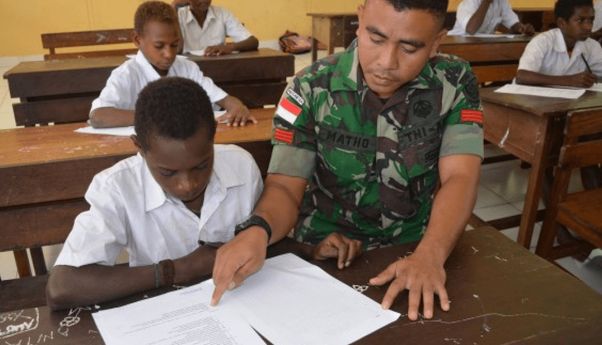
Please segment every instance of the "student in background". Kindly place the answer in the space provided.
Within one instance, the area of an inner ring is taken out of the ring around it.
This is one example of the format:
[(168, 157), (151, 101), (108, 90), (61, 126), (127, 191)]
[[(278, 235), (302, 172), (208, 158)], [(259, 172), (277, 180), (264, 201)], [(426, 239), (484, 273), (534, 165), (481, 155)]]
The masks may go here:
[(98, 98), (93, 101), (90, 114), (90, 124), (94, 127), (116, 127), (133, 125), (134, 119), (134, 107), (139, 91), (150, 82), (165, 76), (176, 76), (188, 78), (195, 81), (205, 90), (211, 101), (228, 111), (218, 119), (234, 126), (244, 126), (247, 120), (257, 122), (254, 118), (249, 115), (249, 110), (236, 98), (229, 95), (213, 83), (211, 79), (203, 75), (197, 64), (183, 57), (177, 56), (180, 39), (177, 16), (174, 9), (168, 4), (158, 1), (149, 1), (141, 4), (137, 10), (134, 19), (134, 42), (139, 50), (135, 57), (127, 61), (113, 71)]
[(590, 37), (598, 41), (602, 44), (602, 0), (594, 0), (594, 4), (595, 18), (592, 29), (592, 34)]
[(534, 31), (533, 25), (526, 23), (527, 24), (520, 23), (518, 16), (513, 11), (508, 0), (463, 0), (458, 6), (456, 14), (456, 21), (453, 29), (448, 33), (449, 35), (482, 34), (491, 34), (495, 33), (496, 29), (500, 24), (507, 28), (510, 33), (532, 35)]
[[(58, 309), (104, 302), (154, 288), (197, 281), (210, 273), (213, 267), (216, 244), (229, 241), (233, 236), (234, 226), (250, 215), (262, 189), (262, 180), (258, 167), (249, 153), (234, 145), (214, 145), (216, 125), (211, 104), (204, 90), (195, 82), (185, 78), (167, 77), (150, 83), (141, 92), (135, 108), (135, 135), (131, 138), (138, 149), (138, 155), (125, 159), (95, 176), (86, 194), (90, 209), (78, 216), (50, 275), (47, 287), (48, 307)], [(116, 260), (122, 250), (128, 250), (129, 266), (121, 265), (115, 266)]]
[(558, 27), (542, 33), (531, 40), (527, 46), (520, 60), (516, 79), (516, 83), (534, 85), (558, 85), (587, 88), (592, 86), (602, 75), (602, 48), (599, 43), (590, 38), (594, 16), (592, 0), (558, 0), (555, 5), (555, 14)]
[[(180, 27), (183, 38), (183, 52), (185, 53), (196, 50), (204, 50), (206, 56), (215, 56), (229, 54), (235, 51), (246, 51), (257, 50), (258, 46), (258, 41), (242, 24), (231, 12), (224, 8), (215, 6), (211, 6), (211, 0), (176, 0), (171, 3), (177, 7)], [(230, 37), (234, 43), (225, 43), (226, 37)], [(181, 6), (186, 4), (190, 6)]]

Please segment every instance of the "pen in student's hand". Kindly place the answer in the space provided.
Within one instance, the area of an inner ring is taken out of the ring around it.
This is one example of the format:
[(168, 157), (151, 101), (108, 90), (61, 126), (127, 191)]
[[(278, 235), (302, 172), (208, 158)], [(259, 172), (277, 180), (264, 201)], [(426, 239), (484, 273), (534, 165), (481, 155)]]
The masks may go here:
[(589, 73), (592, 73), (592, 71), (586, 59), (585, 60), (585, 56), (582, 54), (581, 53), (581, 57), (584, 62)]

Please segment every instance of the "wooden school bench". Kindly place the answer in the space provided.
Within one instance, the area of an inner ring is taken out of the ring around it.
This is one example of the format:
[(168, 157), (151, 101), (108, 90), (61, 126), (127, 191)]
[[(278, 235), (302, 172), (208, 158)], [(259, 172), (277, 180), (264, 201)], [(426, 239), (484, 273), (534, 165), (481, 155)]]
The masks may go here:
[[(434, 319), (407, 320), (407, 293), (401, 293), (391, 308), (402, 314), (398, 320), (359, 340), (356, 344), (398, 344), (402, 338), (404, 344), (596, 344), (602, 336), (602, 300), (598, 294), (583, 283), (557, 267), (522, 248), (495, 229), (485, 227), (465, 232), (447, 262), (447, 291), (452, 302), (450, 312), (441, 311), (436, 297)], [(91, 312), (121, 305), (169, 291), (164, 289), (148, 291), (125, 299), (100, 305), (53, 312), (42, 304), (35, 308), (22, 307), (10, 312), (0, 308), (1, 326), (17, 325), (34, 318), (35, 322), (10, 337), (11, 344), (32, 344), (39, 339), (45, 339), (44, 344), (80, 344), (99, 345), (104, 343), (91, 317)], [(347, 268), (339, 271), (334, 260), (312, 262), (348, 286), (358, 285), (366, 289), (363, 293), (380, 304), (387, 287), (369, 287), (366, 282), (399, 257), (414, 250), (416, 243), (377, 249), (364, 253)], [(303, 257), (307, 249), (289, 238), (268, 248), (268, 256), (291, 252)], [(10, 300), (11, 296), (0, 294), (2, 299)], [(67, 322), (76, 319), (80, 322)]]
[[(27, 126), (38, 124), (79, 122), (87, 120), (92, 100), (96, 98), (105, 85), (111, 71), (125, 61), (126, 56), (108, 56), (103, 57), (27, 62), (22, 62), (5, 73), (4, 78), (8, 80), (10, 96), (20, 98), (20, 102), (13, 105), (16, 124)], [(215, 83), (230, 94), (239, 98), (249, 107), (254, 108), (277, 103), (287, 83), (286, 78), (294, 74), (294, 56), (271, 49), (259, 49), (258, 51), (246, 52), (216, 57), (188, 56), (191, 60), (197, 63), (205, 75), (211, 77)]]
[[(17, 128), (0, 131), (0, 189), (3, 193), (0, 202), (0, 243), (17, 243), (24, 240), (30, 241), (18, 247), (0, 244), (0, 250), (36, 248), (40, 245), (62, 243), (71, 229), (75, 216), (89, 207), (83, 197), (94, 174), (137, 152), (129, 137), (121, 137), (74, 133), (75, 129), (85, 126), (85, 122), (61, 125)], [(251, 109), (251, 114), (257, 118), (259, 123), (255, 125), (250, 124), (245, 127), (229, 127), (223, 124), (218, 125), (215, 142), (219, 144), (238, 144), (252, 154), (264, 176), (271, 156), (271, 132), (274, 109)], [(38, 275), (47, 273), (42, 255), (32, 262)], [(40, 229), (45, 236), (39, 237)]]
[(527, 248), (530, 247), (534, 224), (537, 218), (541, 219), (544, 211), (538, 212), (538, 206), (545, 177), (546, 170), (556, 163), (559, 151), (563, 138), (563, 131), (566, 114), (571, 111), (590, 108), (602, 107), (602, 93), (589, 91), (578, 99), (564, 99), (512, 94), (495, 93), (495, 87), (480, 89), (480, 95), (484, 112), (484, 136), (487, 141), (498, 146), (505, 151), (531, 164), (522, 215), (515, 216), (488, 222), (499, 229), (514, 227), (520, 220), (520, 226), (518, 234), (518, 243)]
[[(126, 29), (115, 29), (71, 32), (47, 33), (41, 35), (42, 44), (43, 48), (48, 49), (49, 53), (44, 55), (45, 60), (76, 58), (98, 57), (105, 56), (123, 56), (127, 54), (135, 53), (137, 50), (132, 43), (134, 33), (134, 29), (130, 28)], [(91, 50), (85, 51), (57, 53), (56, 48), (65, 48), (86, 47), (86, 48), (120, 44), (120, 45), (128, 43), (133, 47), (125, 49), (124, 48), (107, 50)]]

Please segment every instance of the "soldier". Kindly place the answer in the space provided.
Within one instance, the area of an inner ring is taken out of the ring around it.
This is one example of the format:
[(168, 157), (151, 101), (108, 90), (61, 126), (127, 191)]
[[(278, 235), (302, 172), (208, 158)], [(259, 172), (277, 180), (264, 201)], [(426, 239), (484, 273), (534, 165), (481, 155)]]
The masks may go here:
[(235, 239), (218, 249), (213, 275), (216, 286), (211, 303), (217, 304), (225, 290), (234, 288), (263, 265), (267, 245), (282, 239), (293, 227), (296, 240), (315, 245), (314, 257), (318, 259), (336, 258), (340, 269), (349, 266), (361, 250), (421, 240), (414, 253), (393, 263), (369, 283), (375, 285), (391, 283), (382, 302), (383, 308), (389, 308), (398, 294), (405, 289), (409, 290), (408, 318), (416, 321), (421, 298), (424, 305), (424, 317), (431, 318), (433, 314), (434, 294), (438, 294), (442, 310), (449, 310), (444, 263), (464, 229), (474, 205), (483, 150), (482, 116), (476, 79), (466, 62), (454, 57), (437, 54), (439, 43), (446, 33), (443, 27), (448, 1), (434, 0), (367, 0), (358, 8), (359, 24), (357, 39), (346, 51), (318, 61), (298, 74), (284, 92), (274, 117), (273, 152), (265, 188), (252, 216), (237, 227)]

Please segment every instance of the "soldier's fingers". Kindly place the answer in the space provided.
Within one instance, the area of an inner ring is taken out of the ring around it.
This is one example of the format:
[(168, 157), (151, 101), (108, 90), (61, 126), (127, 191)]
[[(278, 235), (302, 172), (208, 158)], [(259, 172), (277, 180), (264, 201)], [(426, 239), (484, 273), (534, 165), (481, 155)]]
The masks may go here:
[(337, 266), (340, 270), (347, 266), (346, 265), (347, 258), (349, 250), (349, 244), (347, 241), (339, 240), (338, 241), (333, 243), (337, 246)]
[(405, 288), (406, 281), (405, 277), (399, 277), (394, 279), (387, 290), (383, 299), (380, 306), (384, 309), (389, 309), (400, 292), (404, 290)]
[(396, 264), (394, 263), (388, 266), (385, 270), (380, 273), (375, 277), (374, 277), (369, 280), (369, 284), (373, 285), (378, 286), (382, 285), (390, 281), (396, 277)]
[(408, 318), (411, 320), (417, 320), (418, 316), (418, 310), (420, 303), (422, 286), (417, 284), (409, 287), (408, 306)]
[(439, 297), (440, 302), (440, 306), (443, 311), (449, 311), (450, 307), (450, 303), (448, 295), (446, 290), (444, 286), (442, 285), (437, 288), (436, 289), (437, 294)]
[(434, 316), (433, 315), (434, 294), (433, 289), (427, 286), (423, 286), (422, 293), (423, 310), (423, 314), (426, 319), (430, 319)]
[(347, 256), (345, 260), (345, 267), (346, 267), (350, 266), (351, 262), (361, 253), (361, 242), (356, 240), (350, 240), (349, 246), (349, 250), (347, 254)]

